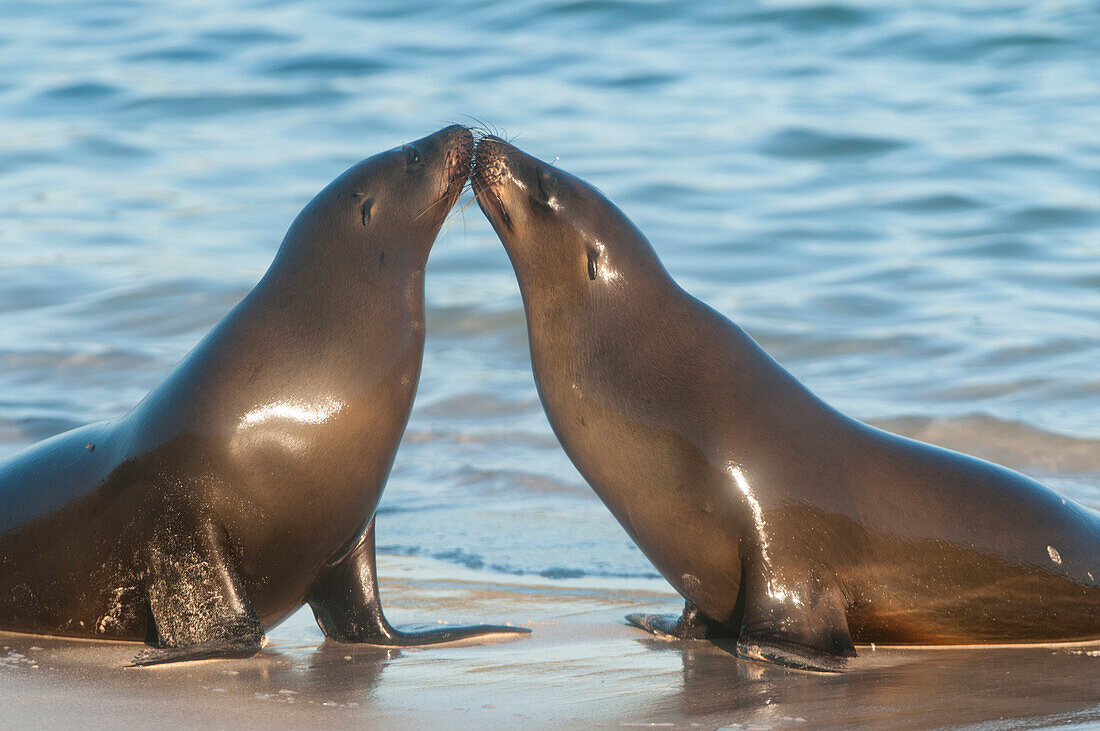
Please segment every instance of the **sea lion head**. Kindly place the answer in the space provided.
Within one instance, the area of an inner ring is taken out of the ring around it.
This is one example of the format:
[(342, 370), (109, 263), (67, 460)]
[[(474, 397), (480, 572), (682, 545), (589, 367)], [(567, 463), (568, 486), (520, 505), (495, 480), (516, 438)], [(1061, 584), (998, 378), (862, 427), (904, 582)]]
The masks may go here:
[(485, 136), (477, 142), (472, 182), (479, 204), (503, 243), (515, 269), (526, 307), (537, 301), (540, 306), (565, 307), (614, 301), (624, 290), (638, 286), (664, 270), (645, 237), (628, 218), (595, 187), (564, 170), (529, 155), (495, 136)]
[(380, 266), (405, 260), (423, 267), (432, 244), (448, 213), (459, 196), (468, 178), (474, 147), (472, 133), (461, 125), (452, 125), (433, 134), (362, 160), (343, 173), (318, 194), (301, 212), (288, 230), (281, 253), (330, 258), (342, 264), (353, 264), (361, 256), (370, 256), (380, 260)]

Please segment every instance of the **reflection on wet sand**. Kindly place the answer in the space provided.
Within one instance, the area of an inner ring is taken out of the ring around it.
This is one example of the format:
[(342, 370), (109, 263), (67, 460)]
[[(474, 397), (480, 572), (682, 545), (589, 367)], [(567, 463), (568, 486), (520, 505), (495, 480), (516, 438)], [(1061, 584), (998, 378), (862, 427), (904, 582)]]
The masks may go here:
[(962, 726), (995, 721), (1011, 727), (1100, 723), (1100, 644), (1006, 648), (858, 648), (860, 654), (847, 673), (826, 675), (795, 671), (737, 658), (730, 647), (707, 641), (671, 642), (644, 639), (639, 641), (652, 652), (679, 655), (683, 665), (680, 710), (685, 720), (724, 718), (727, 723), (784, 726), (804, 721), (815, 727), (847, 724), (923, 728)]
[(203, 661), (172, 666), (151, 672), (124, 667), (134, 653), (135, 643), (86, 641), (63, 638), (2, 633), (0, 637), (0, 672), (6, 672), (9, 687), (46, 680), (41, 692), (62, 702), (86, 695), (100, 696), (103, 711), (116, 718), (131, 711), (135, 693), (151, 701), (169, 701), (207, 712), (227, 703), (250, 703), (250, 711), (263, 713), (263, 705), (333, 707), (353, 708), (369, 705), (388, 662), (400, 656), (400, 650), (322, 642), (313, 648), (266, 648), (252, 661)]
[(641, 610), (675, 611), (680, 601), (658, 581), (595, 586), (580, 580), (525, 580), (501, 585), (493, 573), (463, 570), (425, 558), (386, 556), (382, 564), (393, 620), (475, 616), (522, 619), (534, 632), (522, 642), (478, 643), (397, 650), (326, 642), (307, 611), (298, 613), (271, 633), (271, 643), (252, 659), (198, 662), (152, 669), (126, 669), (136, 645), (0, 633), (0, 700), (4, 725), (55, 725), (78, 718), (86, 725), (115, 726), (152, 721), (165, 725), (236, 727), (325, 725), (382, 728), (432, 727), (465, 728), (666, 724), (712, 728), (735, 726), (811, 728), (850, 725), (920, 728), (994, 723), (1011, 727), (1100, 723), (1100, 645), (963, 649), (860, 648), (845, 674), (805, 673), (736, 658), (731, 647), (704, 641), (665, 643), (623, 623), (625, 613)]

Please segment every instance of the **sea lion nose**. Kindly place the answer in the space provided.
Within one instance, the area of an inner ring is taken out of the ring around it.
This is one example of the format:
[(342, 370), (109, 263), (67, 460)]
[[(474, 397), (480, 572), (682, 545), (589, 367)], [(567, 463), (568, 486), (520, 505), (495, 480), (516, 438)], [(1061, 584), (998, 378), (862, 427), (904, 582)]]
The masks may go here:
[(469, 129), (460, 124), (453, 124), (413, 142), (406, 146), (414, 146), (423, 154), (432, 155), (433, 151), (442, 150), (447, 151), (455, 148), (468, 150), (472, 156), (474, 144), (473, 135)]
[(445, 135), (449, 138), (458, 137), (466, 138), (472, 141), (473, 135), (471, 131), (465, 126), (458, 124), (453, 124), (441, 130), (439, 134)]
[(441, 131), (448, 135), (449, 147), (454, 163), (459, 167), (465, 170), (468, 174), (472, 165), (475, 149), (475, 144), (472, 132), (466, 127), (459, 125), (453, 125)]

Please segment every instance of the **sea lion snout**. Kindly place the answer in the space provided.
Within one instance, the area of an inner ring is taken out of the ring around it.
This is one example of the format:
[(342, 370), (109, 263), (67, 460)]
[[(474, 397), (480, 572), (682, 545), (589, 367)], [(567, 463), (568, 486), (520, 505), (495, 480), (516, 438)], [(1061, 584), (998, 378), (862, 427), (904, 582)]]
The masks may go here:
[(447, 127), (425, 137), (405, 144), (393, 151), (399, 155), (399, 164), (411, 177), (427, 173), (433, 181), (438, 181), (437, 192), (441, 201), (451, 198), (457, 198), (469, 177), (474, 153), (474, 141), (472, 133), (464, 126), (455, 124)]
[(388, 172), (380, 179), (391, 185), (387, 219), (392, 225), (401, 226), (441, 225), (447, 214), (459, 197), (469, 178), (474, 152), (474, 140), (469, 128), (455, 124), (384, 153)]
[(509, 166), (508, 151), (513, 148), (501, 139), (492, 135), (487, 135), (478, 140), (475, 148), (471, 183), (480, 205), (493, 223), (501, 225), (510, 231), (512, 227), (512, 220), (501, 198), (501, 185)]
[(473, 163), (475, 147), (473, 135), (469, 129), (461, 125), (455, 124), (441, 130), (431, 137), (438, 136), (442, 138), (445, 151), (445, 178), (447, 182), (445, 188), (444, 195), (448, 195), (456, 190), (460, 191), (469, 177)]
[(491, 188), (500, 180), (505, 171), (507, 163), (507, 144), (500, 138), (491, 135), (487, 135), (480, 138), (476, 143), (474, 157), (474, 165), (472, 173), (472, 180), (477, 187), (484, 188)]

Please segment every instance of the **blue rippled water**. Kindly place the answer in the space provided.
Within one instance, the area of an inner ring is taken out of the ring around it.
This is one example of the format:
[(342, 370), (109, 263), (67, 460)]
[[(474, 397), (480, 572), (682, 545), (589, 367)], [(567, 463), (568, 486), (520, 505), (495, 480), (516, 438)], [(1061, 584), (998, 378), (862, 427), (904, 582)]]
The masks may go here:
[[(64, 429), (126, 412), (251, 288), (266, 268), (289, 222), (313, 194), (352, 162), (455, 121), (483, 120), (518, 137), (518, 145), (596, 183), (647, 232), (668, 267), (685, 287), (734, 319), (821, 396), (849, 413), (923, 439), (986, 456), (1038, 477), (1086, 505), (1100, 509), (1100, 5), (1085, 0), (900, 2), (549, 0), (363, 2), (359, 0), (146, 3), (125, 1), (9, 0), (0, 6), (0, 457)], [(428, 274), (429, 337), (421, 391), (379, 515), (383, 551), (420, 554), (509, 574), (651, 577), (653, 570), (571, 467), (549, 430), (532, 383), (518, 287), (495, 235), (474, 205), (454, 217), (432, 255)]]

